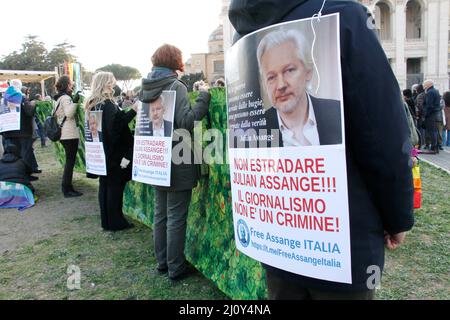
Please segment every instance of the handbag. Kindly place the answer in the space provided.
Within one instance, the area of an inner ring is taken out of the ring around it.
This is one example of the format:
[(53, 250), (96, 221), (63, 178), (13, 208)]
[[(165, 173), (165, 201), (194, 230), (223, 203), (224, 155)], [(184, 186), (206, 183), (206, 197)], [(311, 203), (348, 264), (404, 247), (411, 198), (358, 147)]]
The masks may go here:
[(58, 124), (56, 113), (60, 105), (59, 102), (55, 110), (52, 115), (47, 117), (45, 120), (44, 125), (44, 129), (47, 136), (51, 141), (56, 142), (60, 140), (61, 136), (61, 130), (67, 118), (66, 115), (64, 118), (61, 124)]

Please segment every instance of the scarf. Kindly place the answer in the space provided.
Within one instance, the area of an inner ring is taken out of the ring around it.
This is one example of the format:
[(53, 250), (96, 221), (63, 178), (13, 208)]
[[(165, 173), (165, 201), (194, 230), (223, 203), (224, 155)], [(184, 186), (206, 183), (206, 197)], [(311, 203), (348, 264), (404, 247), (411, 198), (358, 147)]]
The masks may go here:
[(151, 72), (148, 75), (148, 79), (153, 80), (163, 79), (166, 78), (174, 76), (176, 77), (178, 76), (176, 72), (168, 68), (164, 67), (153, 67)]

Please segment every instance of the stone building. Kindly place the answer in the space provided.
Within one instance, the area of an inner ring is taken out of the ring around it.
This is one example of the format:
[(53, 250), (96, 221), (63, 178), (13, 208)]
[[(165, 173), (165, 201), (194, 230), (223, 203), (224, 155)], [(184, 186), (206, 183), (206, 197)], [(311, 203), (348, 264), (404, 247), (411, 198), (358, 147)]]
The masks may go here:
[(367, 6), (375, 18), (374, 28), (377, 33), (401, 88), (410, 88), (412, 84), (422, 82), (426, 79), (433, 79), (441, 92), (449, 89), (449, 14), (449, 0), (360, 0), (359, 2)]
[[(375, 26), (368, 20), (368, 27), (375, 28), (388, 59), (402, 89), (409, 87), (413, 84), (421, 82), (426, 79), (433, 79), (441, 92), (449, 89), (450, 55), (450, 34), (449, 30), (450, 22), (449, 0), (357, 0), (371, 11), (375, 18)], [(233, 32), (231, 24), (225, 18), (224, 23), (224, 46), (225, 50), (230, 46)], [(223, 0), (223, 5), (228, 7), (229, 1)]]

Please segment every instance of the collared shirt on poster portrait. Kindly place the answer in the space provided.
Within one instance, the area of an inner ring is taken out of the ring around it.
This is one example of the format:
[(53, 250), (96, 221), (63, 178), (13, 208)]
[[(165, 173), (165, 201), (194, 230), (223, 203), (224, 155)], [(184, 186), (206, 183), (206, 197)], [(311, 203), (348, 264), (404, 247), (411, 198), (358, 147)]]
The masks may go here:
[(307, 146), (320, 145), (320, 141), (314, 109), (311, 99), (308, 94), (308, 100), (309, 116), (307, 121), (302, 130), (300, 125), (294, 128), (288, 128), (283, 122), (278, 112), (277, 113), (279, 125), (283, 140), (283, 144), (285, 147), (294, 146)]
[(165, 136), (164, 131), (164, 122), (163, 122), (160, 129), (155, 129), (155, 127), (153, 127), (153, 136), (156, 137), (163, 137)]

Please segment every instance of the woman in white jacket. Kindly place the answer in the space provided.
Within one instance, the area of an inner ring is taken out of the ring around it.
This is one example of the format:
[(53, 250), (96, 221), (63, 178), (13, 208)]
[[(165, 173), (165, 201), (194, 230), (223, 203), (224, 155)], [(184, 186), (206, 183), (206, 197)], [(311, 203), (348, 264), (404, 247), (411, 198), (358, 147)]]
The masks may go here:
[(76, 121), (76, 115), (77, 107), (72, 99), (73, 87), (73, 83), (68, 76), (61, 76), (56, 83), (56, 87), (58, 94), (53, 98), (56, 102), (55, 105), (56, 115), (58, 119), (58, 123), (62, 124), (61, 135), (60, 141), (65, 150), (66, 158), (62, 183), (62, 192), (66, 198), (82, 196), (82, 193), (75, 191), (72, 184), (73, 173), (80, 136)]

